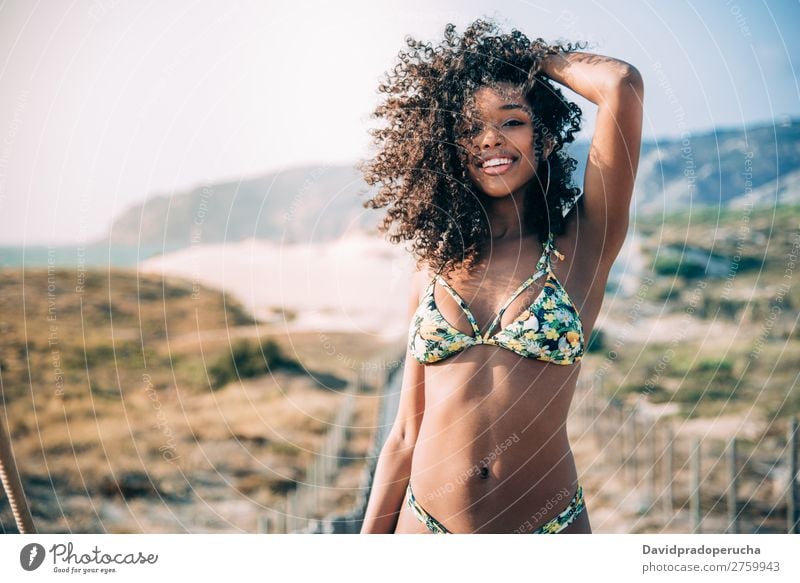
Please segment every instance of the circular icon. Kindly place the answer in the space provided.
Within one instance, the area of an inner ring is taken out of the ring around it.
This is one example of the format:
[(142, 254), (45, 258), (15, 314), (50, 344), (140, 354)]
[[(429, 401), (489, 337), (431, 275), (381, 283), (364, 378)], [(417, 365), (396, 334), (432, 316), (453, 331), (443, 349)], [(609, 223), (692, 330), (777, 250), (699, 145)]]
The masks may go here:
[(45, 550), (43, 546), (37, 543), (30, 543), (23, 547), (20, 553), (20, 563), (23, 569), (27, 571), (32, 571), (38, 568), (43, 562), (45, 558)]

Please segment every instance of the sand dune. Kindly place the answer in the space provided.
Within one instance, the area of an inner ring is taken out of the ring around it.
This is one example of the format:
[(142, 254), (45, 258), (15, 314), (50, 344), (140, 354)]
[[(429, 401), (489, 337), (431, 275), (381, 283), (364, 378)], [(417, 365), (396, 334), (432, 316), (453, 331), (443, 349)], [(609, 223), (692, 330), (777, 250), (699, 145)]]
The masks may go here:
[[(265, 240), (250, 239), (233, 243), (194, 245), (180, 251), (149, 259), (138, 264), (140, 271), (184, 278), (232, 294), (261, 320), (286, 327), (287, 331), (318, 330), (373, 333), (386, 341), (392, 341), (407, 333), (407, 296), (414, 267), (410, 253), (401, 246), (390, 244), (381, 237), (353, 230), (335, 242), (296, 244), (283, 244)], [(621, 286), (614, 294), (624, 298), (635, 294), (643, 266), (637, 237), (631, 237), (624, 247), (608, 280)]]
[(296, 319), (286, 318), (287, 330), (321, 330), (358, 331), (378, 335), (381, 339), (390, 341), (407, 333), (407, 295), (413, 263), (409, 253), (399, 246), (392, 245), (379, 237), (355, 231), (332, 243), (284, 244), (252, 239), (240, 242), (209, 245), (196, 245), (180, 251), (149, 259), (139, 264), (139, 271), (186, 278), (196, 283), (212, 287), (233, 295), (261, 320), (284, 325), (283, 313), (296, 312)]

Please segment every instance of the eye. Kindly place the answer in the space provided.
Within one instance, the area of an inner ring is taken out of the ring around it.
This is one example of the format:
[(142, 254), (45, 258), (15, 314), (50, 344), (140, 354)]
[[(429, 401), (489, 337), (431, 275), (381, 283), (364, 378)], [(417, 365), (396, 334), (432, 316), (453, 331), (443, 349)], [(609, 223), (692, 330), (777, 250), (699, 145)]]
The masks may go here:
[(524, 125), (524, 122), (523, 122), (519, 120), (513, 119), (508, 121), (503, 125), (515, 124), (513, 125)]

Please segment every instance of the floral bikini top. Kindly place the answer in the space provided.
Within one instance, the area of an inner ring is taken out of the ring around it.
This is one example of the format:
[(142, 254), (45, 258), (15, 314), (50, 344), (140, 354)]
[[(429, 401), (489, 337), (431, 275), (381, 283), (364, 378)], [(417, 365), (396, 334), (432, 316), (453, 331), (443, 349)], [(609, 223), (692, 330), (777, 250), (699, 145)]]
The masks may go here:
[[(544, 250), (536, 265), (536, 272), (518, 287), (514, 293), (502, 306), (485, 335), (481, 334), (475, 319), (466, 303), (438, 272), (428, 286), (419, 306), (413, 315), (408, 336), (408, 348), (416, 360), (422, 364), (436, 363), (475, 345), (484, 344), (502, 347), (524, 357), (564, 365), (580, 362), (585, 350), (585, 341), (582, 323), (578, 311), (552, 269), (550, 254), (555, 253), (562, 261), (565, 257), (554, 247), (552, 231), (543, 245)], [(437, 280), (442, 284), (460, 306), (472, 328), (474, 335), (465, 334), (447, 322), (435, 303), (434, 291)], [(494, 334), (489, 334), (501, 320), (503, 314), (515, 298), (542, 275), (548, 276), (541, 291), (529, 307), (523, 311), (515, 321)]]

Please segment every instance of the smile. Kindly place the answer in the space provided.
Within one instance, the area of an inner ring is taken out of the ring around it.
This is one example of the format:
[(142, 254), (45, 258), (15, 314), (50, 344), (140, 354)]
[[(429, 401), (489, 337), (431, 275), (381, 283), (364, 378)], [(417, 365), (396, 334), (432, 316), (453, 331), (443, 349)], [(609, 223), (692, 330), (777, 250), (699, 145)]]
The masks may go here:
[(503, 174), (509, 170), (515, 163), (517, 159), (509, 158), (494, 158), (487, 161), (481, 167), (485, 174), (494, 176)]

